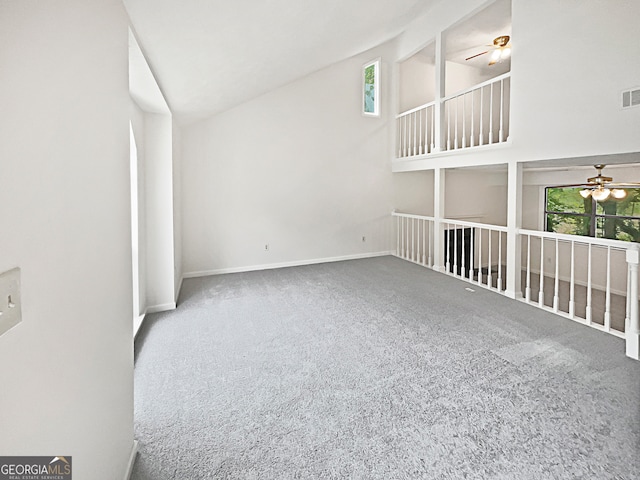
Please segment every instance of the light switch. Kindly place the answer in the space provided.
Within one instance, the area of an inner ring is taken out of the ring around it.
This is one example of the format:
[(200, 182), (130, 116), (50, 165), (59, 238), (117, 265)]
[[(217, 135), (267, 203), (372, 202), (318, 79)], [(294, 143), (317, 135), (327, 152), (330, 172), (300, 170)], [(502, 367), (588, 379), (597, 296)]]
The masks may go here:
[(20, 268), (16, 268), (0, 274), (0, 336), (19, 323), (22, 319), (21, 310), (21, 297), (20, 272)]

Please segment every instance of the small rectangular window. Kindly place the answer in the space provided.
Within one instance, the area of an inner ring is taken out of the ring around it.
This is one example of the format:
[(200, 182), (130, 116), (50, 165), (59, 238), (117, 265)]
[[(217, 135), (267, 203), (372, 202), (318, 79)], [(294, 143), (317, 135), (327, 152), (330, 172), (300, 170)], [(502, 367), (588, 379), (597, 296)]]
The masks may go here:
[(379, 86), (380, 66), (380, 59), (377, 59), (369, 63), (368, 63), (363, 66), (363, 114), (371, 116), (380, 116), (380, 90)]

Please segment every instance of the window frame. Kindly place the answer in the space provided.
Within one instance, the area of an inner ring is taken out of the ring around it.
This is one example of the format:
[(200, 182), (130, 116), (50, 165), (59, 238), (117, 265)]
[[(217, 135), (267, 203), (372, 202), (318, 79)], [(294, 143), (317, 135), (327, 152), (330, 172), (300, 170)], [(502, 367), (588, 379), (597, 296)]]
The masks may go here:
[[(362, 86), (361, 90), (362, 104), (362, 113), (364, 116), (375, 117), (380, 117), (380, 72), (381, 58), (379, 57), (363, 65), (362, 70)], [(370, 112), (366, 111), (366, 103), (365, 99), (366, 95), (366, 70), (372, 66), (374, 67), (374, 91), (373, 89), (374, 97), (374, 111)]]
[[(576, 186), (568, 185), (545, 186), (544, 188), (543, 227), (545, 232), (558, 233), (549, 230), (548, 214), (572, 217), (581, 217), (590, 219), (589, 226), (589, 237), (607, 239), (607, 237), (597, 237), (597, 223), (598, 219), (636, 220), (640, 222), (640, 216), (618, 215), (601, 214), (597, 213), (597, 208), (598, 202), (593, 197), (589, 197), (592, 203), (591, 213), (562, 212), (558, 211), (548, 210), (548, 201), (549, 189), (568, 188), (579, 188)], [(572, 233), (568, 235), (584, 236)], [(627, 240), (611, 239), (614, 240), (625, 241)], [(629, 188), (640, 188), (640, 187), (626, 187)]]

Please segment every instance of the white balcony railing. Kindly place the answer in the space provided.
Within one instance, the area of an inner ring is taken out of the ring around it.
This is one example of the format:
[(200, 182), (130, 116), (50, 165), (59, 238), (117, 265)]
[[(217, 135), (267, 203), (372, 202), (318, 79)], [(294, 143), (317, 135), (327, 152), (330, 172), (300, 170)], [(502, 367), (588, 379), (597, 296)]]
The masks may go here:
[[(431, 154), (437, 152), (456, 150), (505, 142), (509, 138), (510, 112), (510, 72), (501, 75), (430, 103), (425, 104), (402, 113), (396, 116), (396, 158), (405, 158)], [(439, 101), (441, 108), (441, 117), (439, 123), (436, 118), (436, 105)]]
[[(396, 256), (456, 277), (505, 295), (507, 284), (516, 285), (516, 299), (521, 285), (522, 301), (625, 339), (627, 356), (640, 360), (640, 281), (639, 277), (640, 245), (635, 243), (520, 229), (510, 230), (506, 227), (449, 219), (437, 219), (433, 217), (395, 212)], [(509, 234), (522, 255), (513, 255), (513, 241), (511, 257), (506, 250)], [(507, 271), (520, 272), (520, 278), (507, 279)], [(506, 265), (509, 258), (517, 265)]]
[(637, 268), (634, 274), (627, 252), (637, 252), (639, 247), (636, 243), (527, 230), (520, 230), (522, 254), (523, 290), (523, 299), (527, 302), (621, 337), (629, 328), (633, 302), (638, 303), (638, 293), (637, 282), (632, 282), (632, 274), (637, 278)]
[(506, 227), (458, 220), (444, 219), (442, 223), (444, 230), (444, 252), (445, 272), (489, 289), (495, 290), (501, 293), (505, 291), (506, 285)]
[(435, 102), (430, 102), (405, 112), (397, 116), (397, 157), (400, 158), (427, 154), (435, 151)]
[(434, 238), (434, 221), (433, 217), (393, 212), (396, 222), (395, 228), (396, 232), (396, 251), (395, 255), (406, 260), (429, 267), (433, 266)]
[[(439, 231), (436, 230), (434, 217), (393, 212), (396, 222), (396, 256), (415, 263), (430, 267), (487, 288), (503, 293), (506, 283), (506, 227), (449, 219), (444, 219), (439, 222)], [(443, 258), (435, 258), (438, 254)]]

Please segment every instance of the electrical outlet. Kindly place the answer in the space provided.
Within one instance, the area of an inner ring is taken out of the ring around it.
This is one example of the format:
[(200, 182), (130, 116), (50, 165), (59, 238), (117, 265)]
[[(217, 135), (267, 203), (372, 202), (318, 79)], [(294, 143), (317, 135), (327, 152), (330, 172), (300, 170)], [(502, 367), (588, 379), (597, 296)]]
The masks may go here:
[(265, 244), (265, 248), (264, 246), (265, 251), (268, 251), (269, 249), (269, 244)]
[(366, 237), (364, 236), (362, 236), (362, 242), (366, 242)]
[(22, 319), (21, 312), (21, 299), (20, 272), (20, 268), (16, 268), (0, 274), (0, 336), (19, 323)]

